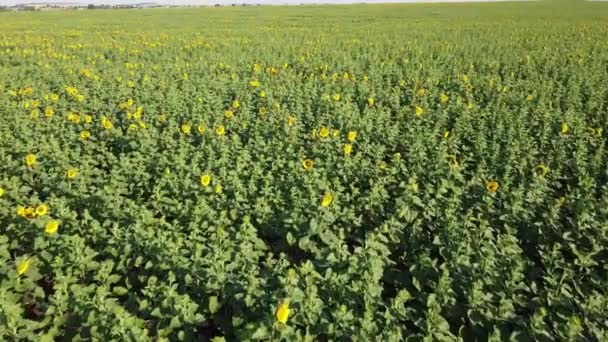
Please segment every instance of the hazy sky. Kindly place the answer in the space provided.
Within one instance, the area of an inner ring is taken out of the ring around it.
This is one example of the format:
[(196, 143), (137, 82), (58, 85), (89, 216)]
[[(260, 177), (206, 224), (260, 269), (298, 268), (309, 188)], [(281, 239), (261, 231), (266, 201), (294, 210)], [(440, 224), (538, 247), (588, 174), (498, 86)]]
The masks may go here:
[(217, 3), (222, 4), (242, 3), (269, 4), (276, 4), (291, 3), (295, 4), (304, 3), (351, 3), (364, 2), (369, 3), (376, 2), (380, 3), (387, 2), (458, 2), (481, 1), (488, 1), (486, 0), (0, 0), (0, 5), (13, 5), (21, 3), (71, 3), (94, 4), (107, 4), (111, 5), (122, 4), (140, 3), (145, 2), (153, 2), (161, 4), (176, 5), (208, 5)]

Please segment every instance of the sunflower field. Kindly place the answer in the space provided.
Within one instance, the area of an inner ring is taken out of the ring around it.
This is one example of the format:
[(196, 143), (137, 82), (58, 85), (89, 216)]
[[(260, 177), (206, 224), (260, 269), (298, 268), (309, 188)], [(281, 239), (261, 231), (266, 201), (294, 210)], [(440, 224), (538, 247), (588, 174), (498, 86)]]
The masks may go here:
[(235, 341), (243, 340), (302, 341), (487, 341), (608, 341), (608, 3), (544, 1), (509, 3), (195, 8), (0, 13), (0, 341)]

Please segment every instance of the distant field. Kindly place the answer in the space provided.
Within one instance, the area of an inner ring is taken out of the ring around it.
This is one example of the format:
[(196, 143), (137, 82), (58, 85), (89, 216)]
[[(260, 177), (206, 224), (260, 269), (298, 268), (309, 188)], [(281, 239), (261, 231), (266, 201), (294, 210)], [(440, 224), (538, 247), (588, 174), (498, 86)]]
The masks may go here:
[(608, 3), (566, 2), (201, 8), (0, 13), (0, 340), (198, 341), (271, 340), (295, 341), (506, 340), (608, 341)]
[(154, 5), (165, 6), (210, 6), (219, 5), (223, 6), (258, 5), (299, 5), (303, 4), (307, 5), (322, 4), (349, 4), (364, 3), (368, 4), (389, 3), (435, 3), (442, 2), (446, 3), (455, 2), (484, 2), (507, 1), (536, 1), (534, 0), (299, 0), (246, 0), (242, 1), (220, 0), (154, 0), (150, 1), (128, 0), (57, 0), (45, 1), (39, 0), (30, 2), (19, 0), (0, 0), (0, 6), (12, 6), (27, 3), (45, 3), (55, 5), (62, 4), (67, 4), (73, 7), (78, 7), (90, 4), (95, 5), (108, 5), (112, 6), (123, 5), (133, 5), (141, 7)]

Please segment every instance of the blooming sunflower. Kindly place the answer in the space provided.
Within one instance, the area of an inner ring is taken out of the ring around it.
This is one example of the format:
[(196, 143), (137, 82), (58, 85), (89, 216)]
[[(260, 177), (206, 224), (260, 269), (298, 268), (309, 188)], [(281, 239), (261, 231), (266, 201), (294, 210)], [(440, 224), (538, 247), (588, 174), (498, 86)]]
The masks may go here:
[(282, 324), (286, 324), (287, 323), (290, 312), (289, 303), (286, 301), (282, 302), (277, 309), (276, 314), (276, 318), (278, 322)]
[(306, 171), (310, 171), (312, 170), (314, 165), (314, 161), (310, 159), (306, 159), (302, 161), (302, 166)]
[(207, 187), (210, 185), (211, 181), (211, 175), (207, 173), (205, 174), (203, 174), (200, 179), (200, 182), (202, 186)]
[(326, 192), (323, 197), (321, 203), (322, 207), (327, 207), (331, 205), (333, 201), (333, 196), (330, 192)]
[(499, 187), (499, 183), (496, 181), (488, 181), (486, 185), (486, 189), (491, 193), (495, 193), (498, 191)]
[(357, 136), (357, 132), (355, 131), (349, 131), (347, 135), (347, 137), (348, 141), (353, 142), (354, 142)]
[(189, 123), (182, 123), (181, 126), (181, 132), (186, 135), (189, 135), (191, 132), (191, 124)]
[(60, 223), (58, 220), (51, 220), (49, 221), (48, 221), (45, 227), (45, 233), (51, 235), (57, 234), (56, 233), (59, 227)]
[(43, 204), (38, 205), (35, 210), (35, 215), (39, 217), (46, 215), (48, 212), (48, 207), (46, 204), (42, 203)]
[(206, 128), (204, 124), (199, 124), (197, 127), (197, 129), (200, 134), (204, 134), (206, 130)]
[(542, 164), (537, 165), (535, 169), (537, 176), (542, 177), (546, 176), (549, 171), (548, 167), (541, 163)]
[(346, 156), (350, 156), (350, 155), (352, 151), (352, 144), (345, 144), (343, 148), (344, 155)]
[(31, 259), (29, 258), (25, 258), (18, 262), (17, 261), (16, 267), (17, 275), (20, 276), (26, 273), (29, 268)]
[(329, 128), (322, 126), (319, 130), (319, 136), (322, 138), (327, 138), (329, 136), (330, 132)]
[(72, 179), (76, 177), (78, 174), (78, 170), (75, 168), (71, 168), (67, 170), (66, 175), (68, 179)]
[(112, 124), (111, 120), (105, 117), (102, 117), (102, 127), (107, 130), (109, 130), (113, 128), (113, 124)]
[(28, 154), (27, 156), (26, 154), (25, 161), (26, 165), (31, 168), (35, 166), (37, 162), (37, 158), (35, 154)]

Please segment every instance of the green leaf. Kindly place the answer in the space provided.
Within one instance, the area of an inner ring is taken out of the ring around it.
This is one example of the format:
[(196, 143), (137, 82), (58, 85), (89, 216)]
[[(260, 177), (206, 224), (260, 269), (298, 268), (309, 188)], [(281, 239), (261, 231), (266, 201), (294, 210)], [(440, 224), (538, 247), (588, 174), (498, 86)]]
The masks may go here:
[(115, 295), (122, 296), (128, 293), (130, 291), (127, 288), (119, 286), (117, 286), (113, 288), (113, 292)]
[(212, 314), (213, 314), (217, 312), (219, 308), (218, 300), (217, 296), (212, 296), (208, 298), (209, 302), (209, 306), (208, 304), (209, 310)]

